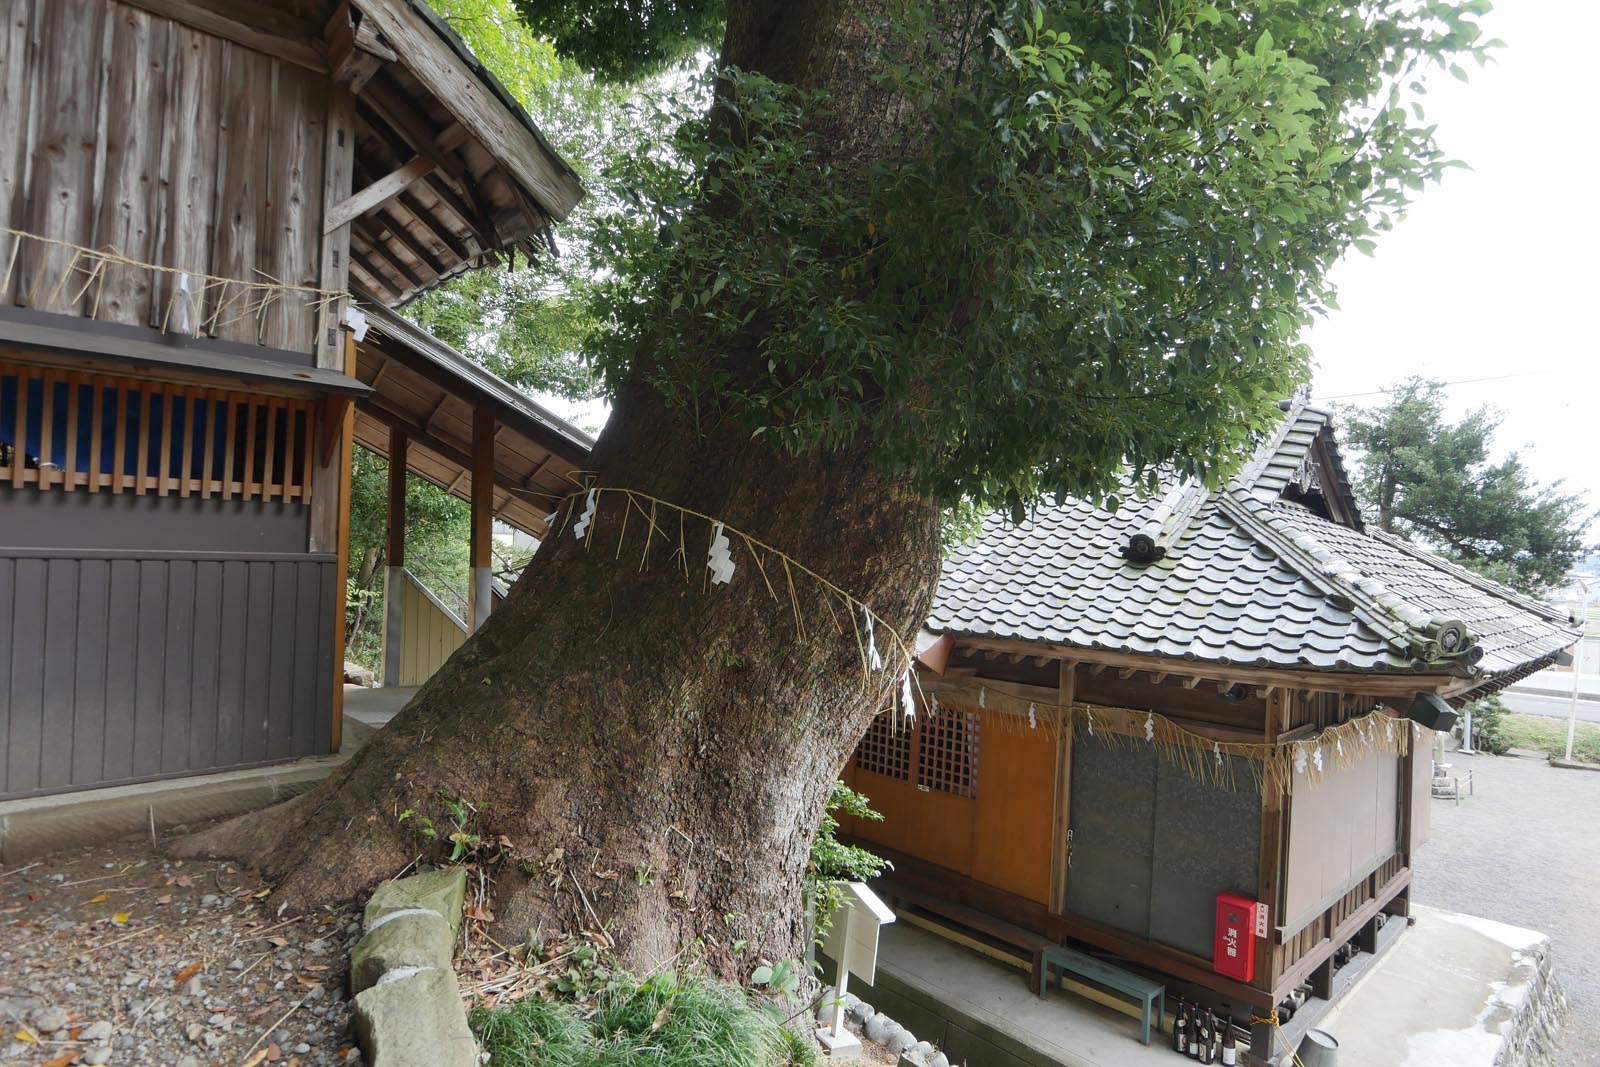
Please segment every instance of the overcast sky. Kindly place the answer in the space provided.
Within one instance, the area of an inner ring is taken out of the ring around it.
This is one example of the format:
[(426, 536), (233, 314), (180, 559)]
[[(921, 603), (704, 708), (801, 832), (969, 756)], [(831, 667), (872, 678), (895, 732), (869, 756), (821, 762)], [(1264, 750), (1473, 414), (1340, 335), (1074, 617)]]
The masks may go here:
[[(1485, 404), (1501, 409), (1505, 418), (1495, 442), (1504, 450), (1518, 449), (1541, 481), (1561, 479), (1600, 506), (1600, 347), (1594, 320), (1600, 300), (1600, 215), (1593, 77), (1581, 55), (1600, 35), (1600, 3), (1595, 0), (1501, 0), (1483, 23), (1489, 36), (1506, 41), (1495, 63), (1473, 71), (1466, 85), (1446, 75), (1432, 77), (1425, 107), (1447, 153), (1470, 164), (1424, 192), (1395, 230), (1381, 238), (1373, 259), (1353, 253), (1333, 271), (1341, 306), (1307, 335), (1315, 354), (1314, 399), (1329, 401), (1376, 390), (1411, 372), (1462, 383), (1447, 390), (1455, 415)], [(1384, 398), (1363, 395), (1352, 402), (1369, 403)]]

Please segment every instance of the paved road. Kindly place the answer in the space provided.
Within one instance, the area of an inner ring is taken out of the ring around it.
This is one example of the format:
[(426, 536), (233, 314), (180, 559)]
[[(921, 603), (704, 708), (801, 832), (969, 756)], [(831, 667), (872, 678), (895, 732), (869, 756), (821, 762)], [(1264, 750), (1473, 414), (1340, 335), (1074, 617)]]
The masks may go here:
[[(1527, 693), (1508, 688), (1501, 695), (1504, 702), (1510, 710), (1516, 712), (1564, 719), (1568, 717), (1571, 707), (1570, 697), (1561, 697)], [(1600, 722), (1600, 701), (1580, 699), (1578, 703), (1578, 720), (1590, 722)]]
[(1571, 1010), (1556, 1061), (1562, 1067), (1600, 1067), (1600, 907), (1600, 818), (1600, 773), (1552, 768), (1545, 761), (1451, 753), (1451, 763), (1474, 769), (1477, 793), (1457, 806), (1450, 801), (1433, 800), (1431, 841), (1418, 852), (1413, 893), (1418, 902), (1540, 930), (1552, 937), (1556, 974), (1569, 996)]

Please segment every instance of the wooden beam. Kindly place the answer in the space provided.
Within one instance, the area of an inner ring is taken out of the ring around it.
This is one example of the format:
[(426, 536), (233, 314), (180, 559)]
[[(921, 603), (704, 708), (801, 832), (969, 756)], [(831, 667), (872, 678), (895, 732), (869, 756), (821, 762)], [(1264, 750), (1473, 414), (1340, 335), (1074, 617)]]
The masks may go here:
[[(330, 750), (337, 754), (342, 742), (343, 692), (349, 551), (351, 491), (354, 441), (354, 407), (347, 404), (342, 416), (337, 474), (338, 529), (336, 555), (333, 678), (332, 718), (330, 728)], [(352, 331), (344, 330), (346, 373), (354, 378), (357, 365), (357, 348)]]
[(247, 0), (127, 0), (132, 6), (222, 39), (320, 73), (329, 71), (328, 63), (316, 39), (313, 25), (282, 10), (279, 6)]
[(434, 161), (422, 156), (415, 156), (404, 164), (336, 204), (328, 211), (324, 219), (324, 233), (329, 233), (351, 222), (394, 197), (435, 168)]
[(398, 55), (386, 45), (366, 21), (358, 18), (347, 1), (339, 5), (324, 27), (323, 35), (328, 52), (330, 69), (335, 81), (358, 94), (386, 62), (397, 61)]
[[(1269, 787), (1262, 789), (1260, 838), (1258, 844), (1258, 879), (1255, 898), (1268, 909), (1268, 937), (1253, 939), (1256, 952), (1256, 984), (1268, 990), (1274, 989), (1280, 975), (1273, 972), (1279, 957), (1273, 949), (1280, 936), (1277, 932), (1280, 914), (1284, 858), (1287, 851), (1288, 800), (1279, 789)], [(1278, 688), (1268, 698), (1262, 741), (1272, 743), (1288, 729), (1293, 699), (1300, 695)]]
[[(1072, 718), (1068, 711), (1057, 711), (1056, 770), (1053, 795), (1054, 811), (1051, 844), (1051, 871), (1050, 910), (1058, 915), (1065, 911), (1067, 889), (1070, 876), (1069, 834), (1071, 830), (1071, 776), (1073, 752)], [(1068, 660), (1058, 660), (1057, 703), (1062, 709), (1071, 709), (1075, 694), (1075, 662)]]
[(1117, 674), (1119, 679), (1124, 680), (1131, 678), (1134, 674), (1138, 673), (1138, 669), (1133, 667), (1126, 667), (1118, 670)]
[(563, 221), (584, 194), (578, 179), (520, 118), (498, 98), (414, 8), (401, 0), (354, 0), (355, 6), (373, 20), (374, 28), (390, 42), (411, 74), (511, 176), (535, 196), (546, 216)]

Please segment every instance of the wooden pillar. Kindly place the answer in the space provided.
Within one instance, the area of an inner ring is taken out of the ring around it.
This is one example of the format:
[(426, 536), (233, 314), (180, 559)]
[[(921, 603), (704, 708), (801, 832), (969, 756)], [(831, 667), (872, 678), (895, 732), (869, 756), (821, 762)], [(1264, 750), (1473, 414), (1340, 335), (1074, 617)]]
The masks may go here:
[[(353, 449), (353, 408), (345, 407), (338, 445), (329, 452), (317, 446), (310, 494), (309, 547), (312, 552), (336, 555), (336, 586), (331, 607), (333, 640), (330, 751), (337, 752), (342, 742), (344, 644), (348, 558), (350, 480)], [(351, 195), (355, 124), (355, 96), (343, 87), (330, 85), (324, 141), (323, 187), (320, 191), (323, 212)], [(343, 299), (324, 300), (318, 314), (314, 341), (316, 366), (355, 375), (355, 342), (349, 331), (341, 328), (345, 304)], [(324, 290), (343, 291), (348, 285), (349, 225), (322, 234), (317, 282)], [(323, 419), (336, 418), (335, 408), (324, 407)]]
[(494, 452), (496, 423), (492, 409), (481, 406), (474, 410), (473, 418), (470, 487), (470, 550), (471, 584), (470, 590), (471, 628), (474, 633), (486, 622), (492, 607), (492, 539), (494, 471)]
[[(351, 487), (354, 441), (353, 436), (355, 412), (353, 404), (346, 404), (343, 409), (336, 459), (337, 469), (337, 510), (334, 635), (334, 668), (330, 750), (337, 753), (342, 743), (343, 692), (350, 522)], [(345, 344), (344, 368), (347, 375), (354, 377), (356, 372), (357, 348), (353, 333), (347, 329), (341, 329)]]
[(1052, 842), (1050, 904), (1051, 911), (1057, 914), (1064, 913), (1069, 870), (1070, 790), (1073, 749), (1073, 720), (1071, 709), (1074, 696), (1076, 661), (1063, 659), (1058, 661), (1058, 701), (1060, 708), (1057, 719), (1056, 764)]
[(406, 489), (408, 438), (403, 430), (391, 427), (389, 433), (388, 456), (389, 464), (386, 521), (386, 551), (384, 639), (383, 652), (383, 684), (387, 687), (399, 686), (400, 682), (404, 620), (403, 604), (405, 553)]
[[(1265, 781), (1263, 785), (1261, 825), (1258, 860), (1257, 900), (1267, 908), (1268, 936), (1256, 939), (1256, 987), (1271, 991), (1280, 977), (1274, 968), (1277, 957), (1274, 947), (1278, 939), (1276, 928), (1282, 919), (1279, 910), (1286, 839), (1286, 799), (1272, 781)], [(1287, 730), (1295, 692), (1278, 685), (1268, 695), (1263, 740), (1274, 744)]]

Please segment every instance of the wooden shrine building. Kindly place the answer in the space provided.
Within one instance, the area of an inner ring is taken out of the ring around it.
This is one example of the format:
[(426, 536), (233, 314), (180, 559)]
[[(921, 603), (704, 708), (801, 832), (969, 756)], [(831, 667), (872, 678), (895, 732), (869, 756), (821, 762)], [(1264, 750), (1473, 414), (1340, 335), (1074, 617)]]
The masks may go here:
[[(1433, 730), (1450, 708), (1492, 692), (1549, 663), (1576, 638), (1563, 616), (1397, 539), (1364, 529), (1328, 415), (1299, 401), (1244, 471), (1220, 491), (1183, 483), (1112, 513), (1079, 501), (1043, 508), (1021, 525), (996, 525), (948, 558), (924, 641), (915, 724), (887, 714), (876, 721), (845, 771), (846, 783), (868, 795), (884, 821), (849, 820), (844, 830), (894, 861), (883, 881), (887, 894), (1025, 956), (1029, 938), (1068, 943), (1163, 978), (1177, 994), (1210, 998), (1239, 1018), (1271, 1009), (1304, 983), (1327, 998), (1336, 950), (1351, 940), (1372, 949), (1381, 913), (1405, 914), (1415, 851), (1427, 838)], [(1216, 898), (1227, 892), (1265, 905), (1265, 916), (1243, 959), (1218, 966)]]
[(350, 458), (356, 436), (474, 502), (474, 564), (488, 570), (489, 523), (498, 508), (534, 534), (588, 445), (395, 318), (390, 310), (463, 271), (541, 254), (583, 190), (525, 113), (422, 0), (7, 0), (0, 29), (0, 364), (0, 799), (279, 761), (338, 748)]

